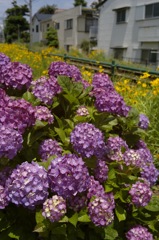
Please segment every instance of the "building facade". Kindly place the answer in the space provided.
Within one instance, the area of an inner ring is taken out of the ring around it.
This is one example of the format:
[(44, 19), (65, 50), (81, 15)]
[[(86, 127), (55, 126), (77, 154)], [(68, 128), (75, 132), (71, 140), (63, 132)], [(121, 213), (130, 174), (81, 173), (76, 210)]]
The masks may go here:
[(113, 57), (132, 61), (137, 62), (145, 62), (157, 64), (159, 61), (159, 1), (157, 0), (108, 0), (103, 2), (103, 4), (99, 7), (100, 11), (98, 22), (98, 49), (104, 50), (106, 54)]
[[(52, 16), (52, 22), (57, 31), (58, 35), (59, 45), (60, 48), (63, 48), (68, 51), (71, 47), (75, 47), (80, 48), (81, 43), (85, 40), (89, 41), (89, 33), (90, 27), (96, 24), (97, 20), (93, 16), (93, 10), (90, 8), (85, 8), (81, 6), (77, 6), (77, 7), (58, 12), (53, 15)], [(42, 34), (43, 38), (42, 41), (45, 41), (46, 32), (47, 28), (46, 26), (47, 22), (45, 21), (41, 21), (41, 24), (43, 32)]]

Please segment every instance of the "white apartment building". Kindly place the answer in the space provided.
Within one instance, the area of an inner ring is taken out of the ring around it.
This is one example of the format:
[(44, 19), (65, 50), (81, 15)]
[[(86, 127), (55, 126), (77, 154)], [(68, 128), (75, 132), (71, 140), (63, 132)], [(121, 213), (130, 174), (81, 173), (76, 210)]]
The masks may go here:
[(121, 58), (126, 60), (130, 60), (136, 62), (143, 62), (147, 61), (151, 63), (157, 64), (159, 61), (159, 0), (106, 0), (101, 3), (99, 7), (100, 12), (98, 22), (98, 49), (104, 50), (107, 55), (117, 58)]

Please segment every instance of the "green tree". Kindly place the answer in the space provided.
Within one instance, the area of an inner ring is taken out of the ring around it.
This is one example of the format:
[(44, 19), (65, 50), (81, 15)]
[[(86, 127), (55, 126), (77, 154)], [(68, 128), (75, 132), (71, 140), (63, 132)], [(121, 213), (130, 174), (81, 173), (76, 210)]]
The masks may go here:
[(38, 11), (38, 13), (49, 14), (54, 14), (57, 8), (57, 6), (53, 4), (54, 5), (48, 5), (41, 7)]
[(46, 37), (47, 43), (48, 46), (58, 48), (59, 44), (58, 39), (57, 30), (55, 28), (51, 27), (49, 28), (48, 29), (46, 33)]
[(25, 16), (27, 16), (29, 12), (28, 6), (26, 5), (24, 5), (18, 6), (16, 0), (12, 0), (14, 1), (12, 3), (13, 7), (6, 10), (6, 14), (7, 16), (5, 20), (4, 35), (5, 33), (5, 40), (7, 43), (11, 43), (15, 41), (21, 40), (24, 41), (24, 42), (29, 41), (29, 31), (28, 33), (29, 28), (29, 24)]
[(84, 0), (74, 0), (74, 7), (82, 5), (84, 7), (86, 7), (87, 6), (87, 2)]

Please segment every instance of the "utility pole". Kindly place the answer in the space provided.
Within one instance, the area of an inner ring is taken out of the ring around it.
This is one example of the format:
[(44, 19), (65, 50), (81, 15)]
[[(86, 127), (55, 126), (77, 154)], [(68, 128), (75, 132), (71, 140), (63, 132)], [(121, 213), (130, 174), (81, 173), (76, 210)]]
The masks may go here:
[(32, 47), (32, 0), (29, 0), (29, 4), (30, 18), (30, 50)]

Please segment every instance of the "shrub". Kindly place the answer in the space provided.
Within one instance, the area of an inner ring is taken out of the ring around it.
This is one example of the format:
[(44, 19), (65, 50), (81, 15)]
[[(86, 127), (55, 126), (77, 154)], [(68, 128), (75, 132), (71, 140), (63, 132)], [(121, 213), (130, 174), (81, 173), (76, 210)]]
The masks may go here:
[[(83, 239), (88, 240), (116, 240), (133, 240), (135, 235), (140, 239), (158, 239), (159, 220), (159, 208), (157, 186), (159, 172), (155, 167), (152, 155), (143, 139), (148, 127), (149, 121), (147, 117), (125, 103), (123, 98), (117, 93), (109, 77), (102, 73), (94, 75), (92, 84), (88, 84), (82, 77), (78, 68), (61, 62), (51, 63), (48, 72), (48, 77), (44, 77), (37, 80), (32, 80), (31, 71), (29, 71), (29, 84), (20, 82), (21, 76), (25, 77), (26, 67), (23, 72), (8, 75), (7, 84), (3, 80), (3, 72), (6, 73), (5, 68), (15, 66), (8, 61), (6, 55), (6, 64), (0, 64), (0, 71), (0, 109), (1, 113), (0, 120), (1, 124), (0, 159), (0, 239), (39, 239), (48, 240), (52, 239), (77, 240)], [(4, 55), (0, 55), (2, 59), (4, 62)]]

